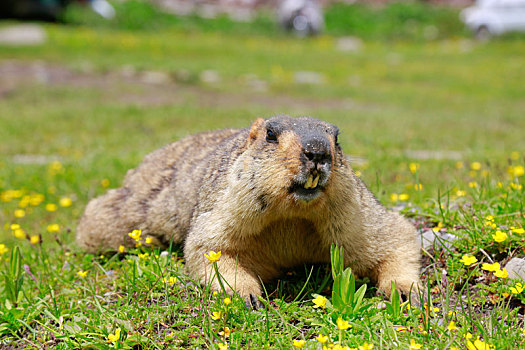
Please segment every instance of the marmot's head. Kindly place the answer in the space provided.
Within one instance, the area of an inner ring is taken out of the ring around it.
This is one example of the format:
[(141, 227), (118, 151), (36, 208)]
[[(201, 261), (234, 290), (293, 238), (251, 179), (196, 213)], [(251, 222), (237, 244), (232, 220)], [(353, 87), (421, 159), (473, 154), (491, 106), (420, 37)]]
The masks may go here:
[(291, 199), (295, 202), (309, 203), (321, 197), (330, 184), (334, 171), (334, 167), (339, 167), (343, 158), (342, 151), (337, 140), (339, 130), (336, 126), (319, 120), (308, 117), (294, 118), (280, 115), (264, 120), (259, 118), (252, 126), (250, 132), (250, 147), (253, 151), (252, 155), (257, 159), (256, 166), (256, 172), (262, 176), (264, 191), (276, 199), (287, 201)]

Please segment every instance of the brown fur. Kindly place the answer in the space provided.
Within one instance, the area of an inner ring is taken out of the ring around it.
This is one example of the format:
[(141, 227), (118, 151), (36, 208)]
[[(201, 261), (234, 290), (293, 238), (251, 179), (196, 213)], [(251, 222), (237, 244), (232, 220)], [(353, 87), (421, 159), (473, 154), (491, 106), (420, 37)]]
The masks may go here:
[[(222, 252), (219, 270), (228, 283), (242, 296), (261, 295), (260, 280), (267, 281), (278, 276), (282, 269), (306, 263), (329, 262), (329, 250), (332, 243), (344, 247), (346, 264), (359, 276), (368, 276), (377, 282), (379, 288), (389, 294), (391, 281), (395, 281), (399, 289), (407, 294), (418, 284), (420, 257), (415, 228), (398, 214), (386, 210), (353, 172), (336, 140), (337, 127), (311, 118), (296, 118), (277, 116), (267, 120), (257, 119), (250, 129), (213, 131), (190, 136), (149, 154), (137, 169), (129, 171), (121, 188), (112, 190), (89, 203), (77, 229), (77, 243), (90, 252), (113, 249), (133, 242), (126, 234), (134, 229), (141, 229), (144, 235), (152, 236), (165, 244), (171, 240), (183, 244), (187, 270), (205, 284), (214, 273), (204, 255), (212, 250)], [(309, 174), (322, 174), (315, 194), (301, 195), (302, 189), (294, 190), (293, 185), (303, 186)], [(277, 143), (267, 139), (268, 130), (275, 127), (278, 138)], [(314, 153), (326, 160), (309, 160)], [(219, 287), (215, 278), (214, 287)]]

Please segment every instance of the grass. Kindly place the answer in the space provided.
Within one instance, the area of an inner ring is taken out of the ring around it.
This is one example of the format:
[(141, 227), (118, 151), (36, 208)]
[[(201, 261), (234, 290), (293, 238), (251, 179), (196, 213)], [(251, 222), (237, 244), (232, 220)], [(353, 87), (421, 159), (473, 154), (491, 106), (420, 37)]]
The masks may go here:
[[(483, 349), (485, 343), (497, 349), (516, 349), (525, 347), (523, 316), (525, 292), (515, 294), (517, 282), (482, 269), (482, 264), (499, 262), (502, 268), (511, 257), (522, 256), (525, 237), (518, 228), (525, 227), (521, 168), (524, 164), (523, 61), (525, 50), (520, 37), (479, 44), (466, 38), (450, 37), (434, 40), (365, 40), (357, 51), (338, 51), (338, 37), (329, 36), (300, 40), (275, 33), (257, 32), (247, 34), (167, 24), (150, 30), (151, 18), (143, 31), (123, 25), (44, 25), (49, 41), (38, 47), (0, 47), (0, 67), (8, 67), (17, 74), (4, 74), (0, 84), (0, 243), (8, 250), (1, 255), (0, 320), (1, 346), (8, 348), (219, 348), (219, 342), (234, 348), (293, 348), (293, 340), (305, 340), (304, 349), (321, 349), (317, 335), (328, 335), (327, 343), (351, 347), (405, 349), (411, 346), (436, 349)], [(431, 306), (407, 309), (392, 299), (385, 308), (378, 307), (385, 301), (366, 280), (357, 281), (356, 290), (367, 284), (367, 293), (354, 313), (331, 306), (333, 280), (327, 266), (303, 266), (266, 286), (265, 310), (248, 311), (241, 299), (233, 297), (227, 306), (223, 294), (215, 295), (186, 276), (180, 247), (172, 247), (167, 254), (146, 246), (102, 257), (86, 254), (74, 246), (75, 225), (89, 199), (119, 185), (127, 170), (136, 166), (147, 153), (185, 135), (206, 129), (247, 126), (257, 116), (269, 116), (276, 113), (307, 114), (335, 123), (342, 131), (340, 142), (367, 184), (385, 205), (398, 208), (422, 230), (436, 228), (459, 236), (449, 249), (439, 246), (424, 252), (423, 280), (431, 294)], [(320, 81), (306, 84), (296, 78), (303, 72), (315, 72)], [(325, 307), (314, 308), (313, 293), (329, 298)], [(151, 72), (162, 73), (162, 81), (153, 84), (144, 78)], [(336, 328), (339, 315), (353, 327), (344, 331)], [(507, 233), (506, 239), (497, 243), (493, 236), (498, 230)], [(205, 80), (203, 72), (213, 70), (219, 80)], [(463, 264), (471, 256), (478, 260), (472, 265)]]

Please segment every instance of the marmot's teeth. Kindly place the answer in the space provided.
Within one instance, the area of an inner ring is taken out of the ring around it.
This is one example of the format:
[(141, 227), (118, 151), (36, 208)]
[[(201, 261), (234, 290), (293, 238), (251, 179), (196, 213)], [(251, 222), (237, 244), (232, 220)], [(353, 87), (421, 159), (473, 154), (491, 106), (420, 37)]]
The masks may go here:
[(317, 187), (320, 176), (318, 174), (313, 181), (312, 186), (311, 184), (311, 188), (315, 188)]
[(304, 186), (305, 189), (309, 189), (312, 188), (313, 178), (314, 177), (310, 174), (308, 177), (306, 184)]

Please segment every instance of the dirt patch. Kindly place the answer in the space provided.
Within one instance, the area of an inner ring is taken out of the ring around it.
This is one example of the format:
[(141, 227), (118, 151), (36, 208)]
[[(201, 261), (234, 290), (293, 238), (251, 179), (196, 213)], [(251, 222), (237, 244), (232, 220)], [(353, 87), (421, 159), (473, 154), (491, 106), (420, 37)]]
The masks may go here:
[(40, 61), (24, 62), (26, 61), (0, 61), (0, 100), (6, 98), (12, 93), (19, 89), (36, 85), (92, 88), (102, 90), (107, 98), (127, 104), (146, 106), (152, 106), (182, 104), (193, 100), (206, 107), (256, 105), (283, 108), (305, 109), (314, 110), (318, 109), (369, 110), (373, 107), (357, 103), (349, 99), (321, 99), (298, 97), (280, 94), (276, 95), (270, 92), (253, 91), (249, 84), (239, 93), (218, 91), (201, 82), (185, 83), (177, 81), (177, 76), (168, 73), (155, 71), (139, 72), (125, 67), (121, 69), (102, 73), (94, 71), (87, 66), (83, 70), (75, 70), (62, 66)]

